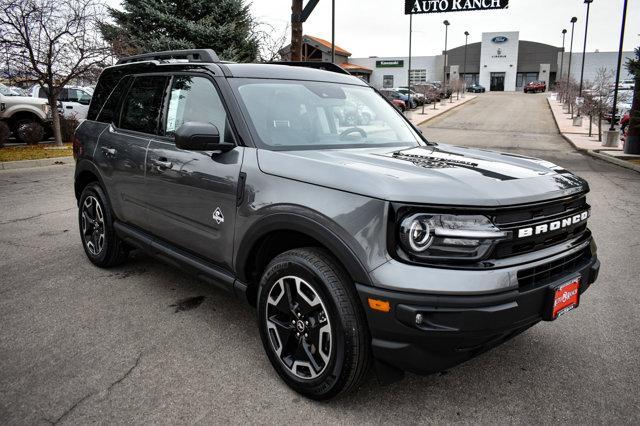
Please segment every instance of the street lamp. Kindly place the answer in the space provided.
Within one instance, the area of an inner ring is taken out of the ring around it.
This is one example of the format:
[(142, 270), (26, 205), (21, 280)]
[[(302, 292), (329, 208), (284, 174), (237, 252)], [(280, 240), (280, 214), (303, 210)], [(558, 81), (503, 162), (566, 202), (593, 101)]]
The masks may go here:
[[(582, 98), (583, 79), (584, 73), (584, 65), (585, 59), (586, 47), (588, 28), (589, 17), (590, 5), (594, 0), (584, 0), (584, 2), (587, 6), (585, 26), (584, 42), (583, 47), (583, 52), (581, 70), (581, 74), (579, 88), (579, 97)], [(578, 112), (577, 116), (580, 117), (580, 106), (578, 106)]]
[(561, 62), (561, 66), (558, 80), (562, 80), (563, 65), (565, 49), (565, 38), (567, 31), (568, 30), (564, 29), (562, 30), (563, 40), (562, 45)]
[(466, 86), (466, 75), (467, 55), (467, 45), (469, 33), (470, 32), (466, 31), (464, 32), (465, 38), (465, 43), (464, 58), (463, 75), (463, 79), (465, 83), (465, 88)]
[(408, 80), (407, 85), (408, 89), (407, 94), (407, 103), (405, 111), (409, 111), (411, 108), (411, 70), (412, 48), (412, 14), (410, 14), (409, 33), (409, 45), (408, 68)]
[(450, 24), (448, 20), (444, 20), (443, 23), (445, 26), (445, 47), (444, 56), (443, 77), (443, 89), (445, 92), (445, 96), (446, 94), (446, 77), (447, 55), (447, 49), (448, 31), (448, 27)]
[[(574, 33), (574, 28), (576, 21), (577, 23), (577, 19), (576, 17), (572, 17), (570, 21), (572, 24), (572, 29), (570, 43), (570, 52), (568, 68), (567, 83), (567, 87), (566, 85), (568, 99), (566, 100), (569, 100), (571, 95), (570, 92), (570, 86), (571, 68), (572, 56), (572, 52)], [(572, 119), (573, 117), (573, 110), (571, 110)], [(570, 109), (571, 108), (571, 104), (569, 104)]]

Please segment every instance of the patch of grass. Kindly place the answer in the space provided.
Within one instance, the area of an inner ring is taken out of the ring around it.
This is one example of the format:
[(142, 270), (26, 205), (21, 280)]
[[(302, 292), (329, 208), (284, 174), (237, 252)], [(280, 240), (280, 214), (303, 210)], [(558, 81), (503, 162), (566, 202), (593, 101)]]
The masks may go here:
[(640, 159), (633, 159), (629, 160), (626, 160), (634, 164), (639, 165), (640, 165)]
[(53, 144), (37, 144), (39, 145), (15, 146), (0, 148), (0, 162), (27, 160), (52, 158), (73, 156), (71, 144), (64, 144), (65, 149), (44, 149), (48, 147), (50, 148), (56, 146)]

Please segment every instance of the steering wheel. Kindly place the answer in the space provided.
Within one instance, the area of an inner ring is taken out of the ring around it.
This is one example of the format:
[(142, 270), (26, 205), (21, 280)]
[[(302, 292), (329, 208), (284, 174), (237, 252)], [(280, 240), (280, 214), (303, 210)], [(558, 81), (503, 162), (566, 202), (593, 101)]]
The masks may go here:
[(366, 139), (367, 138), (367, 134), (362, 128), (356, 127), (351, 127), (347, 129), (340, 133), (339, 138), (340, 140), (344, 140), (344, 138), (350, 134), (355, 133), (359, 133), (362, 139)]

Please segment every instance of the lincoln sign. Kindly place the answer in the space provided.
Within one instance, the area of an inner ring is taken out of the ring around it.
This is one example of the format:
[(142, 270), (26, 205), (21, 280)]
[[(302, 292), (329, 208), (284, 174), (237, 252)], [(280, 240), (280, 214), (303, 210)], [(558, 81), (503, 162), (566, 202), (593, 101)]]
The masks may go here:
[(509, 0), (405, 0), (405, 14), (439, 13), (444, 12), (456, 12), (480, 10), (503, 9), (508, 7)]

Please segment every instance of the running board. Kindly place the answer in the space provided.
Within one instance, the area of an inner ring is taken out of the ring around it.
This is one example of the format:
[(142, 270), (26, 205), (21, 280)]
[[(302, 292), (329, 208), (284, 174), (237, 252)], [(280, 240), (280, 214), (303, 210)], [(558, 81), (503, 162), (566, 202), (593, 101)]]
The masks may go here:
[(116, 232), (121, 239), (127, 243), (146, 252), (155, 257), (184, 271), (194, 275), (198, 278), (213, 285), (218, 288), (235, 294), (239, 298), (246, 300), (246, 291), (248, 286), (235, 278), (232, 274), (213, 264), (197, 257), (179, 248), (158, 239), (134, 227), (115, 220), (113, 225)]

